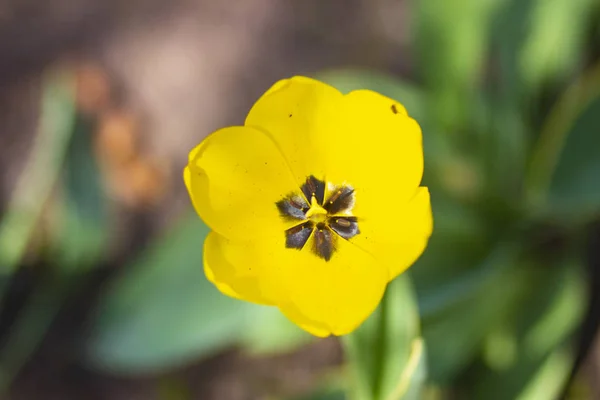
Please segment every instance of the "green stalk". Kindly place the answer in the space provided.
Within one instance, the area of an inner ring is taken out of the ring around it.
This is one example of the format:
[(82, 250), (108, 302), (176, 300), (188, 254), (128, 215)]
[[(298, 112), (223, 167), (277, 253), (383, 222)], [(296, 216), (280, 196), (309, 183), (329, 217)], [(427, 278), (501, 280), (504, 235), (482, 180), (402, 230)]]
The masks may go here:
[[(0, 274), (6, 276), (12, 273), (22, 259), (37, 222), (41, 216), (44, 205), (48, 198), (61, 170), (70, 138), (72, 134), (75, 109), (73, 100), (74, 96), (74, 83), (68, 73), (61, 72), (51, 74), (46, 78), (42, 94), (41, 115), (38, 133), (28, 160), (14, 191), (7, 208), (7, 212), (0, 222)], [(0, 295), (3, 291), (0, 286)]]

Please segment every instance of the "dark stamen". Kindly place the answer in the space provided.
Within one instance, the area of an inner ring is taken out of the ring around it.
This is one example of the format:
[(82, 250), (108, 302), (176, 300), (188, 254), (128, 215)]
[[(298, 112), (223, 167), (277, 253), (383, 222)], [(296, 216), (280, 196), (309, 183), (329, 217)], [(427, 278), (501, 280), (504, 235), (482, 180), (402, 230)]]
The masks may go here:
[(314, 242), (313, 249), (316, 255), (322, 258), (326, 261), (330, 260), (334, 251), (334, 241), (335, 237), (329, 229), (322, 223), (317, 225), (317, 227), (314, 232)]
[(308, 222), (290, 228), (285, 231), (286, 237), (286, 247), (289, 248), (302, 249), (308, 240), (313, 230), (314, 224), (310, 221), (306, 221)]
[(309, 203), (311, 202), (312, 196), (315, 196), (317, 201), (319, 205), (323, 204), (325, 188), (325, 182), (318, 180), (315, 176), (311, 175), (302, 186), (301, 189)]
[(359, 234), (360, 233), (356, 217), (332, 217), (328, 222), (331, 229), (344, 239), (349, 239)]
[(276, 205), (279, 211), (281, 216), (287, 219), (293, 219), (306, 220), (306, 213), (310, 207), (302, 197), (298, 195), (289, 195), (288, 197), (281, 200), (276, 203)]
[[(280, 214), (285, 220), (296, 221), (297, 225), (285, 230), (286, 240), (285, 248), (298, 249), (303, 249), (311, 238), (310, 250), (318, 257), (326, 261), (331, 259), (336, 250), (337, 240), (352, 238), (360, 233), (356, 217), (348, 215), (354, 205), (355, 197), (353, 188), (349, 186), (337, 186), (328, 199), (324, 202), (325, 190), (325, 182), (318, 179), (312, 174), (301, 187), (302, 194), (298, 193), (292, 193), (276, 203)], [(314, 218), (322, 222), (317, 222), (312, 219), (308, 220), (307, 215), (312, 206), (313, 196), (317, 203), (325, 209), (327, 216), (320, 215)]]
[(344, 186), (337, 189), (334, 193), (327, 201), (324, 205), (325, 210), (331, 214), (335, 214), (347, 210), (353, 206), (354, 200), (354, 190), (350, 187)]

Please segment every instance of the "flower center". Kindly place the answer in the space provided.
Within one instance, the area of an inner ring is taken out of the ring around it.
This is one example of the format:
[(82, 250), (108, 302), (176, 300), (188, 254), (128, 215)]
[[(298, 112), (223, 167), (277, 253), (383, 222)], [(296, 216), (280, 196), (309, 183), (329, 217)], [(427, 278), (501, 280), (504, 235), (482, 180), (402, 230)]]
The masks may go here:
[(319, 205), (315, 197), (313, 195), (312, 199), (312, 203), (309, 209), (305, 214), (306, 218), (316, 223), (322, 223), (327, 221), (328, 213), (321, 205)]
[(359, 234), (357, 219), (351, 213), (355, 201), (353, 188), (345, 185), (335, 186), (330, 190), (329, 196), (325, 200), (325, 182), (318, 179), (311, 175), (301, 187), (299, 193), (291, 193), (276, 204), (282, 218), (289, 220), (298, 221), (298, 225), (293, 226), (285, 231), (287, 248), (303, 249), (312, 236), (312, 243), (311, 252), (329, 262), (336, 249), (336, 243), (339, 238), (347, 240)]

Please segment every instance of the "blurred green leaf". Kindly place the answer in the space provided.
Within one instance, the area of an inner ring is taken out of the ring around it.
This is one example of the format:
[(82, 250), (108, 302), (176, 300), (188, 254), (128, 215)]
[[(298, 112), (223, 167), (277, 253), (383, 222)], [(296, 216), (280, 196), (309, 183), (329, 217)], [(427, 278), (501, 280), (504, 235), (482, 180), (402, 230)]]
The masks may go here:
[(558, 398), (569, 375), (574, 357), (567, 345), (548, 354), (536, 357), (520, 357), (511, 369), (504, 371), (489, 372), (484, 376), (477, 376), (476, 389), (468, 398), (499, 400), (509, 399), (526, 400), (553, 400)]
[(482, 146), (477, 151), (482, 168), (484, 192), (486, 201), (494, 200), (497, 212), (507, 212), (509, 218), (514, 218), (519, 213), (524, 195), (524, 177), (526, 170), (527, 160), (531, 145), (530, 133), (525, 123), (523, 110), (514, 99), (503, 102), (495, 98), (488, 101), (492, 109), (487, 116), (484, 126), (479, 127), (480, 131), (484, 133), (482, 138)]
[[(440, 191), (430, 187), (433, 214), (434, 218), (434, 232), (424, 253), (409, 270), (417, 293), (421, 317), (426, 317), (450, 305), (456, 295), (456, 300), (465, 295), (463, 284), (455, 283), (475, 279), (469, 277), (475, 268), (487, 257), (494, 239), (488, 232), (483, 215), (474, 207), (467, 206), (450, 199)], [(454, 287), (460, 286), (457, 293)], [(478, 275), (479, 271), (473, 274)]]
[(102, 255), (107, 243), (108, 228), (108, 213), (106, 201), (93, 148), (92, 138), (95, 122), (80, 115), (75, 119), (74, 134), (66, 155), (64, 181), (64, 199), (57, 229), (54, 235), (53, 262), (63, 270), (80, 270), (91, 266), (98, 262)]
[(499, 245), (483, 264), (462, 280), (457, 281), (434, 295), (439, 297), (429, 301), (442, 305), (447, 301), (446, 307), (436, 306), (435, 312), (422, 320), (423, 335), (427, 343), (429, 372), (434, 382), (445, 384), (451, 381), (464, 367), (468, 365), (483, 346), (485, 337), (501, 323), (519, 303), (527, 289), (527, 269), (522, 265), (518, 246), (509, 243)]
[(562, 74), (573, 68), (581, 59), (585, 36), (589, 28), (589, 17), (596, 0), (535, 0), (529, 21), (529, 33), (522, 45), (519, 57), (519, 65), (523, 78), (523, 82), (528, 86), (535, 88), (539, 87), (544, 81)]
[(28, 362), (43, 339), (63, 304), (69, 289), (68, 282), (61, 282), (54, 279), (46, 279), (43, 284), (37, 286), (20, 312), (16, 320), (10, 327), (6, 340), (0, 350), (0, 393), (5, 393), (10, 387), (14, 379), (24, 366)]
[(484, 98), (488, 109), (485, 118), (485, 124), (483, 140), (483, 145), (479, 155), (485, 167), (486, 194), (490, 197), (500, 199), (509, 208), (520, 208), (523, 196), (523, 178), (531, 145), (531, 133), (529, 129), (528, 111), (530, 107), (530, 93), (525, 90), (518, 57), (523, 46), (523, 38), (529, 36), (531, 15), (536, 0), (503, 0), (490, 24), (491, 32), (489, 51), (489, 75)]
[(488, 102), (493, 109), (488, 119), (489, 133), (486, 137), (486, 145), (481, 153), (482, 160), (486, 165), (488, 190), (492, 195), (504, 198), (506, 202), (520, 203), (524, 185), (523, 178), (525, 174), (531, 146), (530, 140), (538, 132), (530, 132), (532, 123), (531, 116), (539, 102), (538, 97), (544, 84), (560, 78), (582, 61), (583, 40), (591, 22), (589, 17), (594, 0), (506, 0), (494, 18), (492, 39), (493, 59), (491, 80), (491, 96)]
[(421, 400), (428, 374), (427, 365), (427, 358), (425, 342), (422, 338), (416, 338), (412, 343), (410, 356), (399, 382), (392, 393), (385, 400)]
[(352, 374), (351, 398), (358, 400), (395, 400), (402, 399), (410, 389), (410, 394), (418, 393), (418, 385), (410, 387), (413, 380), (423, 382), (423, 371), (419, 369), (422, 356), (424, 350), (422, 340), (418, 338), (419, 328), (418, 314), (409, 278), (403, 274), (389, 284), (383, 300), (373, 315), (354, 332), (344, 338), (345, 347)]
[(568, 90), (548, 117), (533, 155), (528, 174), (528, 200), (532, 212), (546, 212), (561, 220), (580, 222), (600, 213), (600, 187), (597, 183), (597, 178), (600, 173), (600, 159), (597, 152), (600, 147), (600, 137), (597, 133), (597, 129), (600, 124), (600, 65), (585, 75)]
[(493, 286), (495, 281), (513, 267), (518, 257), (517, 246), (510, 244), (499, 244), (497, 248), (490, 252), (483, 262), (473, 265), (464, 273), (453, 277), (447, 280), (445, 284), (440, 284), (426, 292), (419, 299), (419, 308), (423, 319), (453, 307), (485, 292), (485, 288)]
[[(19, 264), (23, 256), (54, 185), (60, 173), (73, 131), (74, 112), (74, 88), (72, 76), (66, 70), (48, 71), (43, 81), (41, 96), (41, 112), (38, 131), (30, 154), (0, 224), (0, 297), (4, 295), (5, 286), (9, 280), (9, 276)], [(66, 289), (62, 283), (51, 279), (44, 282), (27, 300), (22, 310), (10, 327), (0, 352), (0, 392), (7, 390), (15, 377), (37, 348), (64, 301)]]
[(490, 23), (499, 7), (506, 0), (447, 0), (442, 2), (434, 0), (415, 1), (416, 24), (417, 58), (426, 82), (426, 89), (431, 96), (427, 98), (428, 104), (428, 113), (433, 113), (437, 122), (452, 134), (458, 127), (463, 126), (468, 118), (476, 84), (481, 80), (482, 68), (486, 58), (486, 47), (491, 30)]
[[(554, 267), (558, 270), (556, 274), (547, 273), (549, 276), (547, 280), (537, 279), (538, 285), (543, 281), (546, 286), (533, 292), (541, 299), (537, 303), (532, 299), (528, 300), (529, 307), (526, 308), (526, 319), (531, 323), (524, 325), (528, 328), (524, 332), (523, 339), (524, 351), (529, 354), (547, 354), (573, 333), (582, 320), (587, 302), (587, 292), (581, 263), (572, 261), (560, 266)], [(548, 268), (545, 264), (542, 268)]]
[(501, 365), (499, 369), (496, 363), (486, 360), (488, 368), (479, 369), (475, 376), (474, 398), (504, 399), (508, 398), (539, 399), (554, 399), (560, 392), (569, 373), (574, 354), (566, 347), (561, 348), (579, 325), (583, 316), (586, 300), (585, 284), (580, 264), (572, 262), (564, 263), (557, 265), (543, 265), (544, 269), (539, 269), (527, 280), (529, 292), (520, 304), (527, 304), (527, 307), (521, 307), (515, 310), (516, 320), (514, 326), (514, 341), (516, 358), (509, 365)]
[(107, 289), (101, 299), (97, 316), (93, 323), (88, 348), (88, 361), (96, 367), (127, 375), (161, 371), (219, 351), (240, 341), (263, 307), (230, 298), (222, 294), (205, 278), (202, 267), (203, 241), (209, 229), (194, 215), (190, 215), (163, 238), (156, 241), (134, 265), (126, 267), (123, 275)]
[(26, 164), (8, 204), (6, 213), (0, 222), (0, 272), (4, 274), (10, 274), (21, 260), (43, 208), (59, 175), (73, 130), (74, 112), (74, 87), (71, 75), (63, 71), (52, 71), (47, 74), (42, 91), (39, 131)]
[(247, 352), (256, 355), (265, 355), (290, 352), (305, 344), (315, 341), (315, 337), (300, 328), (288, 319), (276, 308), (263, 308), (256, 316), (252, 325), (247, 328), (242, 339), (242, 344)]
[(542, 362), (540, 366), (532, 378), (524, 389), (515, 400), (523, 400), (558, 399), (564, 389), (564, 386), (567, 382), (574, 361), (574, 357), (568, 346), (556, 350)]
[(491, 44), (496, 57), (494, 67), (495, 79), (492, 80), (493, 92), (497, 102), (496, 107), (500, 106), (506, 110), (515, 111), (510, 108), (518, 110), (524, 103), (524, 94), (526, 93), (520, 68), (519, 56), (522, 50), (524, 41), (530, 34), (532, 13), (537, 0), (503, 0), (502, 4), (490, 25), (492, 29), (491, 36)]

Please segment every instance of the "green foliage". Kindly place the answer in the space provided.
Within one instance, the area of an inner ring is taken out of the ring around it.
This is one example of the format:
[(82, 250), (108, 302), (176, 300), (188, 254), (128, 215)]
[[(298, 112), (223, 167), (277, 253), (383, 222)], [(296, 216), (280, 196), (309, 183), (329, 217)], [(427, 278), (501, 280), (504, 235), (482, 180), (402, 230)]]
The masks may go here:
[[(450, 292), (436, 308), (429, 306), (432, 312), (423, 319), (423, 334), (429, 349), (429, 361), (431, 378), (437, 382), (447, 384), (456, 378), (457, 373), (468, 365), (481, 350), (485, 337), (498, 328), (500, 323), (519, 305), (525, 291), (527, 282), (515, 246), (501, 245), (482, 264), (477, 266), (468, 274), (452, 281), (443, 289)], [(422, 301), (427, 305), (430, 300), (425, 293)]]
[[(8, 205), (6, 213), (0, 221), (0, 304), (3, 308), (7, 306), (3, 301), (6, 287), (12, 273), (18, 267), (25, 255), (26, 250), (33, 237), (47, 201), (51, 196), (53, 186), (59, 179), (65, 158), (69, 158), (73, 154), (69, 147), (74, 135), (73, 123), (75, 114), (73, 80), (71, 75), (62, 71), (51, 71), (46, 74), (41, 90), (41, 112), (38, 132), (30, 155)], [(63, 303), (68, 287), (68, 279), (57, 279), (50, 277), (27, 299), (23, 308), (18, 314), (0, 350), (0, 393), (5, 393), (14, 378), (31, 356), (43, 338)]]
[(596, 183), (600, 167), (597, 150), (600, 145), (600, 140), (595, 133), (600, 122), (600, 68), (596, 68), (579, 79), (567, 92), (552, 111), (545, 125), (532, 161), (529, 177), (531, 206), (541, 208), (567, 223), (582, 223), (597, 215), (600, 211), (600, 189)]
[(570, 262), (558, 262), (548, 273), (534, 270), (527, 282), (528, 293), (519, 304), (528, 304), (527, 309), (512, 316), (515, 320), (510, 326), (514, 348), (514, 359), (507, 363), (496, 363), (489, 352), (485, 361), (486, 366), (480, 369), (475, 378), (473, 398), (483, 398), (496, 399), (515, 398), (532, 399), (536, 398), (555, 399), (563, 389), (564, 381), (570, 372), (569, 365), (574, 355), (566, 342), (581, 320), (586, 293), (585, 286), (578, 268), (578, 263)]
[(578, 0), (572, 1), (552, 0), (550, 1), (536, 1), (530, 14), (529, 21), (531, 25), (529, 34), (526, 41), (522, 46), (519, 55), (518, 65), (523, 77), (523, 81), (528, 87), (536, 88), (549, 79), (555, 80), (563, 77), (564, 74), (578, 66), (579, 56), (584, 49), (584, 42), (586, 31), (586, 24), (581, 24), (594, 5), (594, 0)]
[(72, 77), (68, 74), (60, 72), (49, 73), (42, 91), (41, 106), (41, 113), (38, 133), (30, 157), (11, 197), (6, 213), (2, 217), (0, 225), (0, 274), (10, 274), (19, 264), (24, 254), (43, 209), (45, 202), (49, 197), (53, 184), (57, 181), (73, 131), (72, 126), (75, 112), (74, 105)]
[(63, 201), (58, 205), (61, 218), (57, 222), (56, 231), (53, 236), (53, 260), (66, 272), (75, 272), (79, 273), (97, 264), (102, 257), (107, 244), (109, 223), (106, 199), (93, 151), (92, 137), (94, 121), (79, 114), (75, 119), (73, 137), (65, 157), (64, 176)]
[(344, 339), (351, 368), (350, 382), (352, 382), (351, 398), (355, 400), (368, 400), (385, 399), (394, 400), (419, 398), (419, 388), (423, 379), (424, 358), (423, 341), (419, 338), (418, 313), (409, 280), (403, 275), (389, 284), (383, 300), (373, 315), (354, 332)]
[(164, 239), (150, 245), (149, 249), (135, 265), (125, 269), (124, 275), (111, 286), (104, 295), (99, 307), (98, 315), (90, 342), (89, 355), (91, 362), (98, 366), (127, 373), (139, 373), (161, 370), (189, 361), (204, 355), (211, 355), (235, 343), (257, 313), (260, 308), (223, 296), (204, 276), (202, 266), (203, 240), (209, 229), (191, 214)]
[(588, 104), (577, 118), (569, 132), (567, 140), (562, 151), (550, 185), (549, 194), (550, 199), (555, 209), (576, 209), (584, 215), (599, 212), (600, 190), (596, 184), (600, 165), (596, 150), (599, 144), (598, 139), (589, 134), (597, 128), (600, 121), (600, 98), (596, 97)]
[(315, 338), (294, 324), (283, 315), (278, 309), (271, 307), (264, 307), (255, 317), (252, 324), (246, 327), (242, 338), (241, 343), (246, 353), (257, 356), (262, 356), (278, 354), (290, 352), (305, 344), (312, 342)]
[(473, 90), (479, 79), (486, 56), (486, 39), (489, 33), (491, 20), (495, 11), (505, 0), (454, 0), (441, 2), (434, 0), (415, 1), (416, 25), (416, 55), (427, 85), (429, 114), (433, 113), (434, 120), (443, 127), (458, 127), (468, 119), (468, 103), (456, 101), (457, 96), (461, 98), (472, 96)]

